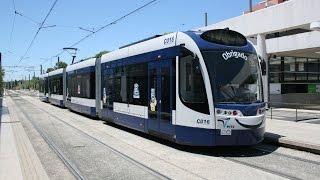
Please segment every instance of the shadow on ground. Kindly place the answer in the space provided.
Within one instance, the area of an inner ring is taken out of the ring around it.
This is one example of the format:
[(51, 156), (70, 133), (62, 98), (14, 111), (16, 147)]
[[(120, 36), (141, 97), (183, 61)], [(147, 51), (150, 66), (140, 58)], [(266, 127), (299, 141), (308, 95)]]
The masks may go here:
[[(252, 157), (263, 156), (271, 153), (278, 149), (279, 148), (277, 146), (269, 145), (268, 146), (267, 150), (265, 147), (263, 151), (262, 149), (256, 147), (256, 145), (250, 146), (234, 146), (212, 147), (202, 147), (194, 146), (180, 145), (168, 140), (162, 139), (161, 138), (146, 134), (142, 132), (127, 128), (113, 123), (105, 122), (104, 123), (104, 124), (130, 133), (147, 139), (164, 145), (175, 149), (191, 153), (199, 154), (208, 156), (219, 157)], [(281, 137), (280, 135), (279, 138)]]

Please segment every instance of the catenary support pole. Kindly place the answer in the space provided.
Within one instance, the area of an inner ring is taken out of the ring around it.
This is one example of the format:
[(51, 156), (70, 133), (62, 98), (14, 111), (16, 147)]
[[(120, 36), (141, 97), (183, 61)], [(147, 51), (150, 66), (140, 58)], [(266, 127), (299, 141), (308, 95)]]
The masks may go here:
[(264, 59), (266, 63), (266, 75), (262, 77), (263, 84), (264, 100), (265, 102), (269, 102), (269, 81), (268, 83), (269, 75), (269, 71), (268, 67), (269, 62), (266, 50), (266, 42), (265, 35), (263, 34), (258, 34), (257, 37), (257, 51), (258, 55), (262, 57), (262, 59)]

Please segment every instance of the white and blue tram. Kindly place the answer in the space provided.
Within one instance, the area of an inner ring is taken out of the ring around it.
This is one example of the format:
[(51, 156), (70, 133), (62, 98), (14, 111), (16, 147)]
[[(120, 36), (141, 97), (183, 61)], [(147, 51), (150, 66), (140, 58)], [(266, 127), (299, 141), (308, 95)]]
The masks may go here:
[(243, 35), (228, 29), (218, 29), (204, 32), (199, 31), (177, 32), (151, 38), (126, 46), (104, 55), (98, 59), (91, 59), (68, 66), (66, 71), (67, 87), (67, 99), (65, 105), (70, 109), (93, 116), (97, 115), (102, 119), (143, 132), (173, 141), (179, 144), (199, 146), (250, 145), (262, 142), (265, 130), (265, 104), (263, 100), (261, 70), (257, 54), (254, 47)]

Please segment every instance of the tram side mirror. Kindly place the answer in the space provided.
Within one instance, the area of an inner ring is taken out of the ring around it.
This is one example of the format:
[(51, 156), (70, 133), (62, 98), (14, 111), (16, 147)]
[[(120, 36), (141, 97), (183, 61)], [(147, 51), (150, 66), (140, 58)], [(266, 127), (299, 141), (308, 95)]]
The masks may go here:
[(266, 63), (264, 59), (260, 56), (258, 56), (261, 70), (263, 76), (267, 75), (266, 74)]

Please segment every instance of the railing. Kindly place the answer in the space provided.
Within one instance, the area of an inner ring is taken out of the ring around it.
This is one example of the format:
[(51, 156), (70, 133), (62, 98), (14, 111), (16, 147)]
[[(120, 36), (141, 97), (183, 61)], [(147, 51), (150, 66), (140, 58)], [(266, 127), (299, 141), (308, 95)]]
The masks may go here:
[(298, 122), (301, 121), (307, 121), (305, 122), (312, 121), (316, 121), (318, 120), (320, 125), (320, 104), (305, 104), (293, 103), (273, 102), (269, 102), (268, 105), (269, 109), (267, 112), (267, 117), (269, 117), (272, 119), (286, 120)]

